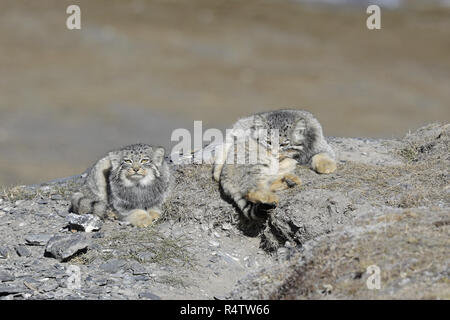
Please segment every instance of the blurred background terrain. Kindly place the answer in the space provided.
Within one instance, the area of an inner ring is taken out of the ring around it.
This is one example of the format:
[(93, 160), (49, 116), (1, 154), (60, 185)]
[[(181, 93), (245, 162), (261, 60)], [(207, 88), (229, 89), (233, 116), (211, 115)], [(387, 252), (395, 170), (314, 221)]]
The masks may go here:
[[(0, 8), (0, 186), (41, 182), (82, 172), (107, 151), (125, 144), (139, 142), (162, 145), (169, 149), (177, 142), (170, 142), (171, 132), (178, 127), (193, 130), (193, 120), (203, 120), (203, 128), (227, 128), (239, 117), (255, 112), (286, 107), (301, 108), (313, 112), (321, 122), (327, 136), (398, 137), (429, 122), (450, 120), (450, 1), (385, 0), (381, 1), (333, 0), (325, 1), (253, 0), (238, 1), (224, 0), (132, 0), (41, 1), (1, 0)], [(382, 9), (382, 30), (371, 31), (366, 28), (366, 5), (378, 2)], [(82, 30), (67, 30), (66, 7), (77, 3), (81, 8)]]

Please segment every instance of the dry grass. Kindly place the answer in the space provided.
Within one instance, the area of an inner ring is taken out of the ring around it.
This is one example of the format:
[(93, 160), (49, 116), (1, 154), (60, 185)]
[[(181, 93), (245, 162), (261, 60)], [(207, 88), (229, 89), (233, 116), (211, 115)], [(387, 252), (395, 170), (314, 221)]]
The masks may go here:
[(349, 162), (339, 166), (337, 172), (333, 178), (326, 177), (318, 179), (311, 179), (311, 184), (307, 187), (337, 191), (350, 192), (355, 190), (359, 190), (361, 196), (368, 200), (372, 205), (386, 205), (403, 208), (410, 208), (424, 205), (435, 204), (440, 202), (449, 204), (449, 199), (442, 190), (448, 185), (448, 178), (445, 172), (448, 172), (447, 163), (441, 160), (431, 160), (423, 162), (408, 162), (403, 165), (395, 166), (377, 166), (353, 162)]
[[(153, 228), (138, 229), (134, 228), (129, 231), (120, 231), (109, 234), (100, 241), (101, 250), (90, 250), (83, 254), (78, 255), (71, 259), (70, 263), (85, 265), (93, 263), (95, 260), (106, 261), (113, 259), (119, 259), (129, 261), (136, 261), (143, 265), (148, 264), (157, 264), (161, 267), (174, 267), (181, 268), (185, 270), (196, 270), (197, 263), (195, 258), (188, 251), (190, 244), (186, 238), (180, 237), (175, 239), (164, 236)], [(169, 273), (152, 278), (155, 281), (176, 287), (186, 287), (189, 278), (182, 273), (173, 274)], [(147, 254), (148, 258), (144, 258), (142, 254)]]
[(0, 197), (7, 201), (14, 202), (20, 200), (35, 200), (45, 198), (49, 198), (54, 195), (60, 195), (64, 199), (69, 199), (73, 191), (78, 189), (79, 185), (74, 182), (70, 182), (62, 184), (53, 184), (49, 186), (39, 187), (19, 186), (15, 186), (7, 188), (3, 187), (1, 192)]
[[(145, 229), (134, 229), (131, 231), (122, 231), (107, 236), (102, 242), (107, 249), (120, 249), (127, 248), (126, 251), (120, 254), (119, 258), (126, 259), (133, 259), (141, 263), (156, 263), (164, 265), (179, 265), (183, 267), (194, 268), (195, 262), (188, 252), (189, 244), (188, 240), (184, 238), (177, 238), (175, 239), (164, 236), (153, 228), (147, 228)], [(139, 254), (143, 252), (152, 252), (151, 258), (147, 260), (143, 259)]]
[[(357, 190), (358, 195), (380, 211), (376, 214), (362, 216), (355, 219), (350, 229), (323, 237), (305, 259), (303, 265), (293, 264), (293, 268), (287, 270), (286, 280), (272, 291), (270, 298), (277, 299), (355, 298), (362, 299), (450, 299), (448, 262), (450, 243), (449, 236), (450, 230), (448, 217), (450, 204), (448, 195), (450, 158), (448, 156), (449, 136), (448, 125), (441, 126), (432, 124), (407, 137), (403, 148), (399, 151), (405, 158), (404, 164), (393, 166), (380, 166), (349, 162), (339, 167), (334, 177), (314, 177), (310, 183), (312, 187), (352, 193)], [(369, 265), (378, 265), (381, 270), (381, 290), (369, 290), (366, 285), (367, 276), (366, 270)], [(386, 205), (392, 208), (386, 210)]]
[[(441, 219), (445, 216), (445, 212), (430, 212), (424, 211), (418, 212), (407, 210), (397, 213), (390, 213), (376, 219), (368, 219), (363, 222), (371, 225), (382, 222), (382, 226), (373, 231), (365, 233), (359, 236), (349, 236), (345, 235), (335, 238), (332, 245), (325, 241), (312, 252), (314, 258), (301, 267), (297, 267), (278, 289), (272, 293), (271, 298), (276, 299), (286, 299), (323, 298), (329, 295), (334, 298), (349, 298), (353, 297), (375, 299), (389, 299), (399, 297), (406, 299), (437, 298), (450, 299), (450, 291), (447, 265), (443, 258), (449, 255), (449, 243), (448, 236), (449, 229), (448, 225), (437, 227), (431, 222), (430, 215), (434, 214), (436, 219)], [(381, 290), (368, 290), (366, 283), (368, 276), (366, 270), (369, 265), (378, 265), (381, 270)], [(401, 281), (413, 282), (408, 286), (402, 288)], [(331, 284), (331, 290), (322, 289)]]

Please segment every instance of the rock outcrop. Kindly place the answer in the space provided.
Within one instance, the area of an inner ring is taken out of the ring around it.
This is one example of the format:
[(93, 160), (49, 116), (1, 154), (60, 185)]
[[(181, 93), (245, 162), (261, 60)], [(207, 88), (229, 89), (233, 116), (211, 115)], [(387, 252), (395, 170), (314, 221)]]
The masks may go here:
[[(328, 138), (339, 157), (338, 171), (329, 175), (319, 175), (305, 167), (298, 167), (298, 174), (302, 180), (302, 186), (280, 192), (280, 203), (264, 223), (250, 225), (241, 219), (234, 207), (221, 196), (217, 183), (212, 180), (210, 165), (173, 165), (175, 183), (172, 194), (165, 205), (163, 219), (148, 229), (137, 229), (117, 221), (87, 221), (77, 219), (68, 213), (70, 195), (83, 183), (84, 174), (34, 186), (20, 186), (5, 190), (0, 201), (0, 298), (50, 299), (55, 298), (115, 299), (220, 298), (278, 299), (339, 298), (450, 298), (449, 274), (450, 176), (450, 125), (431, 124), (401, 139)], [(73, 287), (73, 264), (78, 268), (79, 286)], [(372, 270), (379, 271), (379, 283), (370, 278)]]

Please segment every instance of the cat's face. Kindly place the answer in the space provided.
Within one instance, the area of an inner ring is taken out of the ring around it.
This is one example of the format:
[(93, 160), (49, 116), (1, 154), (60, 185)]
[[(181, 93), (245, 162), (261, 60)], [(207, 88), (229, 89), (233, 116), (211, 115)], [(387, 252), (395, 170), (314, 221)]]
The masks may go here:
[(119, 157), (115, 160), (120, 179), (125, 186), (137, 186), (135, 185), (145, 186), (151, 184), (154, 179), (160, 176), (160, 168), (164, 159), (164, 149), (161, 147), (153, 148), (149, 146), (135, 145), (122, 151)]
[[(295, 114), (283, 111), (273, 112), (266, 117), (260, 116), (255, 119), (255, 129), (278, 129), (278, 146), (281, 153), (285, 154), (285, 156), (293, 156), (293, 154), (303, 150), (303, 144), (305, 140), (306, 124), (305, 119), (296, 117)], [(269, 133), (267, 137), (267, 145), (273, 146), (273, 142)]]

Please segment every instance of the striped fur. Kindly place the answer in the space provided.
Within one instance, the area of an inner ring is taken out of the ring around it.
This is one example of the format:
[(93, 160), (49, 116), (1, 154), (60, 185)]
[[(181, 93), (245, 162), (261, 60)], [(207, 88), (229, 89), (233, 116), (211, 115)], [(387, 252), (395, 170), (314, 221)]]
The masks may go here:
[[(213, 168), (213, 178), (219, 182), (222, 191), (238, 208), (245, 217), (251, 220), (264, 218), (268, 214), (269, 210), (277, 205), (278, 198), (275, 192), (300, 184), (300, 179), (294, 175), (296, 164), (307, 164), (320, 173), (330, 173), (336, 169), (334, 152), (324, 138), (320, 124), (311, 113), (300, 110), (279, 110), (255, 114), (237, 121), (231, 131), (232, 137), (224, 147), (224, 152), (217, 154)], [(279, 136), (279, 145), (272, 145), (270, 141), (260, 137), (258, 133), (262, 129), (269, 131), (278, 130)], [(239, 148), (246, 150), (246, 163), (235, 163), (235, 154)], [(257, 153), (261, 156), (256, 164), (251, 164), (249, 160), (250, 154), (257, 149), (266, 151)]]
[[(102, 218), (111, 214), (118, 218), (139, 226), (148, 226), (160, 213), (160, 208), (170, 190), (170, 173), (168, 165), (164, 159), (164, 148), (141, 144), (135, 144), (110, 152), (96, 163), (89, 171), (85, 182), (80, 191), (73, 194), (70, 211), (80, 214), (95, 214)], [(143, 216), (141, 211), (147, 212), (147, 216)]]

